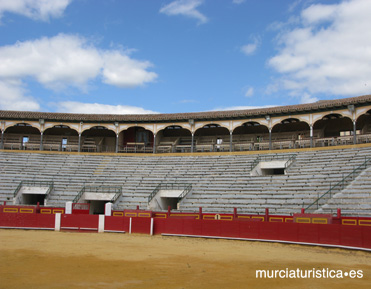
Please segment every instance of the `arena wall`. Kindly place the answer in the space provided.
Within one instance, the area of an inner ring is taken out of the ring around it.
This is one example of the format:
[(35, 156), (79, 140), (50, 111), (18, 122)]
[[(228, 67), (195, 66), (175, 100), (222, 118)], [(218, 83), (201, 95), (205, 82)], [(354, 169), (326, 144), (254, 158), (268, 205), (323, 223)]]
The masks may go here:
[[(160, 234), (172, 236), (201, 237), (277, 242), (338, 247), (343, 248), (366, 250), (371, 251), (371, 218), (349, 218), (336, 217), (334, 224), (295, 223), (292, 216), (269, 215), (268, 210), (266, 215), (256, 216), (252, 215), (224, 214), (203, 214), (201, 209), (199, 214), (188, 214), (182, 213), (172, 214), (169, 210), (168, 214), (137, 210), (132, 210), (113, 216), (78, 214), (44, 214), (33, 212), (10, 212), (8, 206), (0, 206), (0, 228), (15, 229), (33, 229), (82, 232), (105, 232), (153, 234)], [(21, 209), (26, 207), (17, 207)]]

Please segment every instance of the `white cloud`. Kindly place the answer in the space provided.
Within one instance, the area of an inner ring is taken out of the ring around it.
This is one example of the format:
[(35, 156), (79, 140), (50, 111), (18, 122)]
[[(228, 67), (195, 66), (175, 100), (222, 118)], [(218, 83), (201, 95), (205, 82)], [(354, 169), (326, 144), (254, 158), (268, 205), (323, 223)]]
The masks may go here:
[(0, 0), (0, 20), (4, 13), (8, 12), (22, 15), (32, 19), (37, 20), (47, 21), (51, 17), (55, 18), (62, 16), (64, 11), (68, 5), (73, 1), (71, 0)]
[(139, 86), (145, 83), (154, 81), (157, 77), (156, 73), (147, 71), (148, 68), (152, 67), (151, 63), (147, 61), (141, 61), (132, 59), (127, 55), (123, 54), (119, 51), (106, 52), (103, 57), (104, 61), (104, 65), (102, 73), (103, 77), (103, 82), (112, 85), (120, 87), (132, 87)]
[(253, 87), (249, 87), (246, 92), (245, 95), (245, 97), (252, 97), (254, 94), (254, 88)]
[(251, 110), (265, 108), (275, 107), (279, 105), (266, 105), (264, 106), (239, 106), (223, 107), (219, 107), (212, 110), (210, 111), (225, 111), (242, 110)]
[(140, 107), (121, 105), (111, 105), (95, 103), (84, 103), (72, 101), (67, 101), (65, 102), (60, 102), (55, 104), (58, 112), (73, 113), (77, 113), (100, 114), (155, 114), (159, 113), (150, 110), (146, 110)]
[(260, 40), (258, 37), (254, 37), (252, 43), (247, 44), (241, 47), (241, 51), (245, 54), (249, 56), (250, 55), (254, 54), (254, 53), (257, 49), (259, 46), (261, 41)]
[(318, 101), (320, 100), (316, 97), (314, 97), (306, 93), (304, 93), (301, 97), (301, 103), (304, 104), (309, 103), (313, 103)]
[(84, 38), (77, 36), (60, 34), (51, 38), (44, 37), (36, 40), (16, 43), (15, 45), (0, 47), (0, 78), (11, 78), (20, 79), (28, 77), (32, 77), (47, 88), (51, 88), (57, 90), (70, 86), (78, 87), (83, 90), (86, 89), (88, 82), (101, 75), (105, 83), (121, 87), (131, 87), (141, 85), (155, 80), (157, 76), (155, 73), (147, 71), (151, 64), (147, 61), (140, 61), (131, 58), (123, 52), (118, 50), (100, 50), (93, 46)]
[(203, 24), (207, 22), (208, 18), (196, 9), (199, 6), (205, 1), (201, 0), (176, 0), (165, 6), (160, 9), (160, 13), (163, 13), (170, 16), (178, 15), (182, 15), (188, 17), (197, 19), (199, 24)]
[(25, 95), (27, 92), (19, 81), (0, 81), (0, 109), (5, 110), (19, 110), (32, 111), (36, 111), (40, 109), (38, 102), (34, 98)]
[[(32, 79), (43, 85), (44, 87), (55, 90), (62, 90), (72, 86), (86, 92), (88, 88), (89, 84), (93, 81), (101, 78), (104, 83), (120, 87), (133, 87), (143, 85), (147, 83), (155, 81), (157, 74), (146, 70), (152, 66), (150, 62), (133, 59), (125, 52), (121, 50), (102, 50), (95, 47), (86, 39), (79, 36), (60, 34), (51, 38), (46, 37), (31, 41), (19, 42), (13, 45), (5, 46), (0, 47), (0, 80), (3, 84), (3, 91), (7, 85), (9, 90), (13, 91), (17, 89), (17, 95), (21, 95), (22, 91), (20, 86), (25, 80)], [(6, 94), (0, 94), (0, 101), (3, 103), (7, 97)]]
[(281, 74), (280, 83), (283, 88), (298, 96), (304, 93), (312, 94), (333, 94), (347, 96), (366, 94), (370, 93), (371, 81), (371, 31), (368, 27), (371, 27), (371, 0), (353, 0), (351, 1), (344, 1), (339, 4), (328, 5), (316, 4), (302, 10), (300, 17), (300, 24), (280, 34), (279, 40), (282, 45), (278, 54), (269, 60), (269, 65)]

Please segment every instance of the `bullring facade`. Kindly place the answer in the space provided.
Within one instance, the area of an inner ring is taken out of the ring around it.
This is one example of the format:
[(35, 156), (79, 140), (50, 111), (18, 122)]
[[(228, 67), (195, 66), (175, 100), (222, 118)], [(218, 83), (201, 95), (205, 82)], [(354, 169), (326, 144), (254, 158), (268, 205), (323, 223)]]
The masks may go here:
[(248, 110), (189, 113), (141, 115), (112, 115), (55, 113), (10, 111), (0, 111), (1, 133), (0, 149), (13, 150), (38, 150), (84, 152), (151, 153), (230, 151), (262, 150), (317, 147), (371, 142), (371, 95), (350, 98), (324, 101), (307, 104)]

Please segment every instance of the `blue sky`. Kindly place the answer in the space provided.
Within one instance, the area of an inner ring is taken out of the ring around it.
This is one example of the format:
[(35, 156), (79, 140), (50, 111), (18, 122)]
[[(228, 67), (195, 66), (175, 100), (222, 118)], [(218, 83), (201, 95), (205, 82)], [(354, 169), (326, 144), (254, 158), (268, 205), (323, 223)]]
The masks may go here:
[(282, 0), (153, 0), (149, 1), (121, 0), (55, 0), (51, 1), (35, 0), (0, 0), (0, 109), (82, 113), (101, 113), (124, 114), (193, 112), (297, 104), (330, 99), (371, 94), (371, 0), (330, 1), (300, 0), (296, 1)]

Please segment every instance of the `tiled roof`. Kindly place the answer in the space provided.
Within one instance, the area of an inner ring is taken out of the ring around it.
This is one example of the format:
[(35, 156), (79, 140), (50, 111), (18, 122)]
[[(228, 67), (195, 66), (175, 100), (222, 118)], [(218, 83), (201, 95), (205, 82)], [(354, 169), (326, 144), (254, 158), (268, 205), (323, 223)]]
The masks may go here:
[(294, 105), (245, 110), (219, 111), (213, 111), (189, 113), (155, 114), (122, 115), (102, 114), (82, 114), (62, 113), (40, 112), (18, 111), (10, 111), (0, 110), (0, 119), (35, 120), (42, 119), (49, 120), (79, 122), (152, 122), (158, 122), (181, 121), (190, 119), (199, 120), (213, 120), (239, 118), (249, 118), (260, 117), (266, 115), (270, 115), (304, 113), (321, 110), (327, 110), (333, 108), (343, 107), (349, 105), (354, 104), (355, 106), (360, 105), (371, 104), (371, 95), (365, 95), (363, 96), (323, 101), (319, 101), (314, 103)]

